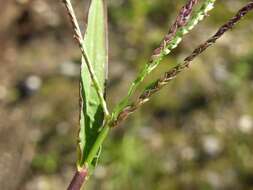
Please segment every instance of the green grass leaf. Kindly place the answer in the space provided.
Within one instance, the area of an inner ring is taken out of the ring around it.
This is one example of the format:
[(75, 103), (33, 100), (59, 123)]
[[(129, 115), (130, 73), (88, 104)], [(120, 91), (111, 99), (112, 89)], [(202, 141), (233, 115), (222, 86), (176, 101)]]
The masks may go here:
[[(82, 167), (85, 164), (88, 164), (88, 167), (94, 167), (97, 161), (98, 155), (94, 155), (94, 159), (88, 163), (87, 162), (87, 158), (90, 157), (91, 151), (97, 139), (104, 121), (104, 115), (102, 107), (100, 101), (88, 72), (88, 69), (84, 60), (82, 58), (81, 77), (81, 83), (80, 87), (81, 99), (80, 125), (79, 140), (79, 158), (78, 165)], [(107, 26), (106, 5), (105, 0), (91, 0), (88, 16), (88, 20), (87, 27), (84, 39), (84, 43), (86, 52), (88, 56), (89, 60), (92, 65), (94, 69), (95, 75), (97, 77), (100, 88), (104, 93), (107, 71), (108, 58), (107, 37)]]

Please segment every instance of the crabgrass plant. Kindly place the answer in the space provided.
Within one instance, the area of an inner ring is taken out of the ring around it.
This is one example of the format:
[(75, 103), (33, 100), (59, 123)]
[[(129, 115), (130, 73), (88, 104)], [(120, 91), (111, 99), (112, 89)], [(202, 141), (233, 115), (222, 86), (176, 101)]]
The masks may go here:
[(151, 98), (151, 96), (157, 92), (163, 87), (167, 85), (171, 80), (175, 79), (177, 75), (190, 66), (191, 62), (199, 55), (219, 39), (248, 13), (253, 10), (253, 0), (250, 1), (242, 8), (226, 23), (219, 28), (218, 31), (205, 42), (200, 45), (181, 63), (170, 69), (166, 72), (158, 79), (150, 83), (135, 101), (131, 100), (137, 89), (142, 83), (145, 78), (156, 68), (169, 53), (179, 45), (185, 35), (191, 31), (197, 24), (203, 20), (214, 7), (216, 0), (188, 0), (185, 5), (181, 9), (173, 24), (163, 39), (158, 48), (154, 50), (150, 58), (139, 73), (131, 85), (127, 95), (111, 112), (108, 110), (106, 101), (104, 96), (105, 92), (105, 83), (107, 79), (108, 54), (107, 21), (107, 7), (106, 0), (91, 0), (88, 15), (87, 27), (83, 35), (81, 31), (74, 11), (70, 0), (63, 0), (66, 9), (71, 21), (75, 39), (81, 51), (82, 56), (80, 88), (80, 125), (78, 137), (78, 156), (76, 172), (67, 190), (79, 190), (91, 174), (98, 161), (103, 143), (112, 128), (119, 126), (129, 115), (133, 113)]

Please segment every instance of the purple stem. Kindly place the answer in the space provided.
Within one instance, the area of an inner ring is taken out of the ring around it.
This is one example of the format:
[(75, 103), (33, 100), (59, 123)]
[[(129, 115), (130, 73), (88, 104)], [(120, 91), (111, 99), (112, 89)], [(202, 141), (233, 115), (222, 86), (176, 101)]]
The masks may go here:
[(82, 186), (85, 182), (86, 179), (88, 175), (88, 171), (87, 168), (83, 168), (79, 171), (76, 171), (75, 175), (74, 175), (72, 180), (69, 186), (68, 186), (67, 190), (80, 190)]

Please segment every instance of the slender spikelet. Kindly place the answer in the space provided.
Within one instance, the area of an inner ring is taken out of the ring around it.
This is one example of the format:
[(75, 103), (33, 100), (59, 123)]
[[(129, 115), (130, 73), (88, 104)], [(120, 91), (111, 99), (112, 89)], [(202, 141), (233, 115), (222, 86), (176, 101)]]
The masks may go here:
[(77, 42), (79, 45), (80, 47), (80, 43), (81, 44), (83, 40), (82, 33), (81, 31), (76, 17), (75, 14), (73, 7), (70, 0), (64, 0), (62, 1), (65, 6), (71, 22), (73, 31), (74, 33), (74, 38)]
[(192, 54), (185, 59), (183, 64), (180, 64), (176, 66), (167, 72), (160, 78), (147, 88), (139, 97), (134, 103), (126, 107), (121, 111), (116, 120), (115, 122), (114, 120), (113, 126), (117, 126), (123, 121), (132, 113), (141, 106), (148, 101), (149, 101), (150, 97), (157, 92), (163, 87), (165, 86), (172, 80), (181, 72), (187, 68), (188, 68), (191, 62), (199, 55), (209, 47), (212, 45), (220, 38), (237, 23), (248, 13), (253, 10), (253, 0), (250, 1), (250, 2), (237, 12), (238, 13), (225, 24), (221, 26), (217, 32), (204, 43), (198, 46), (192, 53)]
[(168, 33), (163, 40), (158, 48), (154, 50), (150, 60), (149, 61), (138, 75), (136, 79), (133, 82), (128, 93), (127, 97), (125, 97), (115, 109), (116, 118), (125, 106), (126, 107), (129, 103), (129, 99), (134, 93), (137, 88), (148, 75), (159, 65), (164, 57), (169, 54), (172, 50), (176, 48), (182, 40), (184, 35), (188, 33), (202, 20), (213, 7), (216, 0), (205, 0), (199, 9), (194, 13), (192, 17), (191, 16), (193, 9), (194, 5), (196, 5), (198, 1), (194, 0), (189, 0), (187, 4), (181, 9), (179, 14), (175, 22), (172, 26)]
[(187, 5), (182, 8), (179, 15), (176, 20), (176, 21), (170, 30), (170, 32), (166, 35), (159, 48), (156, 49), (153, 53), (150, 63), (151, 64), (161, 57), (170, 53), (173, 49), (177, 47), (180, 42), (181, 42), (184, 35), (188, 33), (191, 30), (206, 16), (208, 11), (209, 11), (214, 8), (213, 7), (215, 0), (207, 0), (201, 7), (193, 16), (190, 20), (190, 16), (193, 8), (193, 5), (197, 3), (197, 1), (189, 1)]
[(201, 45), (196, 49), (193, 52), (190, 56), (185, 59), (185, 62), (190, 62), (197, 56), (207, 49), (207, 48), (215, 43), (224, 33), (233, 28), (235, 24), (239, 21), (249, 12), (253, 9), (253, 1), (251, 0), (248, 4), (238, 11), (236, 15), (232, 18), (217, 31), (215, 35), (214, 35), (203, 44)]
[(170, 32), (166, 35), (159, 48), (156, 49), (153, 53), (150, 60), (146, 65), (143, 71), (142, 70), (141, 78), (136, 79), (133, 84), (131, 88), (130, 92), (136, 88), (150, 72), (152, 72), (161, 62), (164, 57), (164, 56), (168, 55), (171, 51), (177, 47), (182, 40), (184, 35), (190, 32), (200, 21), (204, 19), (205, 15), (212, 9), (215, 2), (215, 0), (206, 0), (200, 8), (200, 9), (195, 12), (191, 19), (190, 17), (192, 13), (193, 7), (197, 2), (198, 1), (188, 1), (187, 5), (182, 8), (175, 22), (170, 30)]
[(155, 49), (152, 56), (151, 57), (150, 64), (154, 58), (155, 59), (157, 55), (161, 54), (161, 51), (171, 42), (173, 38), (176, 34), (178, 30), (187, 24), (190, 18), (190, 16), (192, 12), (194, 5), (197, 4), (198, 0), (189, 0), (186, 5), (182, 7), (180, 11), (178, 16), (177, 16), (176, 20), (172, 26), (171, 27), (167, 35), (166, 34), (160, 45), (157, 49)]

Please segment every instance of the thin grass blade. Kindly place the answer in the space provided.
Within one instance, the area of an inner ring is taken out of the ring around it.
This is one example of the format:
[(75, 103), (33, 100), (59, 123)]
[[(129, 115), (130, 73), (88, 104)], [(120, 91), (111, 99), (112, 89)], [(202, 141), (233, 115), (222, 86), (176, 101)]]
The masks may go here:
[[(89, 72), (84, 59), (82, 59), (80, 92), (81, 100), (80, 122), (79, 143), (78, 142), (79, 150), (79, 158), (78, 165), (81, 167), (86, 164), (89, 168), (95, 166), (97, 161), (98, 155), (94, 155), (94, 159), (87, 164), (87, 158), (90, 157), (90, 153), (95, 142), (99, 134), (104, 121), (104, 113), (102, 105), (98, 95), (90, 77)], [(88, 14), (88, 19), (86, 31), (84, 38), (85, 49), (87, 53), (89, 60), (92, 65), (94, 69), (95, 75), (98, 81), (100, 89), (105, 93), (105, 84), (107, 76), (108, 55), (107, 40), (107, 23), (106, 0), (91, 0), (90, 6)]]

